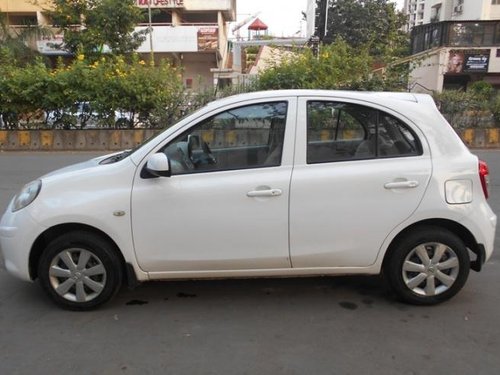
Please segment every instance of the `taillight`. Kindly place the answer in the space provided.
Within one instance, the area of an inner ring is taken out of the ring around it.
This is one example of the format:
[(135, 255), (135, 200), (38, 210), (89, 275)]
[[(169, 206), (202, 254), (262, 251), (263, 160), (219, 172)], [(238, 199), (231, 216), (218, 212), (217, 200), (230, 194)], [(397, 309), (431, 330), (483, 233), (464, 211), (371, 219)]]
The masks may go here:
[(479, 162), (479, 174), (485, 198), (489, 197), (488, 191), (489, 179), (489, 170), (486, 162), (485, 162), (481, 160)]

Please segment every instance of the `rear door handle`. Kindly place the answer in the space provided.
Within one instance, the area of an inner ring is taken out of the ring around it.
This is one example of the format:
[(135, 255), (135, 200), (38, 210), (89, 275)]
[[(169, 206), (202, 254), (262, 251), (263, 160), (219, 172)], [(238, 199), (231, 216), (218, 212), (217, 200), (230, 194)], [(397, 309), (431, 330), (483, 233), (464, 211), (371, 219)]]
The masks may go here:
[(384, 188), (387, 189), (398, 189), (411, 188), (415, 188), (419, 186), (419, 181), (415, 181), (411, 180), (413, 181), (401, 181), (391, 182), (384, 184)]
[(247, 194), (248, 197), (272, 197), (279, 196), (283, 193), (281, 189), (267, 189), (265, 190), (257, 190), (249, 191)]

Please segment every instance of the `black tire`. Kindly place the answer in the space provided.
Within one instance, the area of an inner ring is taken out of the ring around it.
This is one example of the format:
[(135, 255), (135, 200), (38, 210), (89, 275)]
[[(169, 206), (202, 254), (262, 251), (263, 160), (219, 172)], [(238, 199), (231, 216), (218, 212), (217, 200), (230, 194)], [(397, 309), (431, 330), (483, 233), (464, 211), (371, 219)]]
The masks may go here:
[(60, 236), (49, 243), (41, 255), (38, 267), (38, 275), (41, 286), (47, 294), (56, 304), (65, 309), (82, 311), (94, 309), (108, 301), (116, 294), (122, 285), (123, 269), (122, 264), (113, 245), (103, 238), (93, 233), (85, 231), (73, 231)]
[(410, 232), (393, 245), (384, 266), (384, 272), (392, 289), (400, 300), (414, 305), (431, 305), (440, 303), (449, 299), (459, 292), (467, 280), (470, 268), (470, 260), (467, 248), (461, 239), (451, 232), (443, 228), (428, 226), (423, 226)]

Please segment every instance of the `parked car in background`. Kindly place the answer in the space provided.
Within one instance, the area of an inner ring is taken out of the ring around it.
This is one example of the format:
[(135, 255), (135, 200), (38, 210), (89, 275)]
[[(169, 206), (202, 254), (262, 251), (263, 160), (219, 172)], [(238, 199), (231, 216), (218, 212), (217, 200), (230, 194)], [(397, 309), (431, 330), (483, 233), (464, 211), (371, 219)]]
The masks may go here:
[(133, 117), (131, 113), (126, 111), (118, 110), (113, 111), (114, 115), (114, 118), (107, 118), (100, 114), (92, 108), (89, 102), (76, 102), (72, 108), (63, 108), (56, 110), (46, 112), (46, 123), (53, 128), (66, 129), (94, 128), (105, 125), (117, 128), (128, 128), (133, 127)]
[(421, 94), (291, 90), (250, 93), (219, 100), (194, 113), (135, 150), (112, 154), (59, 170), (27, 184), (12, 200), (0, 223), (0, 245), (8, 271), (24, 280), (38, 280), (50, 298), (64, 308), (86, 311), (112, 299), (124, 282), (131, 285), (149, 280), (171, 279), (374, 274), (384, 273), (396, 296), (407, 303), (430, 305), (450, 299), (465, 285), (470, 269), (479, 271), (492, 253), (497, 218), (488, 205), (488, 167), (470, 152), (439, 112), (430, 96)]

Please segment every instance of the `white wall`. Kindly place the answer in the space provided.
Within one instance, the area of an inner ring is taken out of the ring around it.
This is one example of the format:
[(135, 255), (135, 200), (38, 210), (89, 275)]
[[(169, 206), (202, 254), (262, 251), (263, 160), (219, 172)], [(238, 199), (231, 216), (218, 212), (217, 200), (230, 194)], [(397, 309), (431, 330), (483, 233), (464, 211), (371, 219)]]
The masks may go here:
[[(450, 57), (450, 51), (462, 50), (466, 51), (475, 50), (490, 50), (489, 56), (488, 73), (500, 73), (500, 57), (496, 57), (497, 48), (493, 47), (494, 48), (442, 48), (427, 55), (423, 54), (421, 55), (423, 56), (410, 75), (410, 88), (416, 82), (430, 90), (442, 91), (444, 76), (448, 69), (448, 65)], [(411, 91), (416, 92), (429, 92), (416, 84)], [(478, 73), (482, 75), (487, 73)]]
[(182, 62), (183, 70), (183, 79), (185, 84), (187, 78), (192, 80), (192, 90), (195, 91), (213, 86), (214, 75), (209, 69), (217, 68), (217, 64), (214, 54), (193, 53), (184, 53)]
[(203, 0), (184, 0), (184, 5), (186, 10), (230, 10), (232, 6), (232, 0), (209, 0), (211, 1)]
[(497, 48), (491, 48), (489, 65), (488, 70), (489, 73), (500, 73), (500, 58), (495, 56), (497, 55), (496, 54)]
[[(446, 54), (447, 54), (446, 49), (443, 49), (432, 54), (422, 58), (411, 72), (409, 86), (412, 92), (418, 92), (429, 93), (428, 90), (437, 91), (441, 91), (443, 85)], [(417, 83), (420, 85), (413, 85)]]
[(490, 19), (494, 20), (495, 19), (500, 19), (500, 5), (491, 5), (490, 8)]
[[(198, 51), (197, 35), (198, 29), (196, 26), (179, 26), (175, 27), (167, 26), (154, 26), (152, 34), (153, 38), (153, 50), (156, 52), (194, 52)], [(137, 52), (141, 53), (150, 52), (150, 35), (148, 34), (145, 40), (138, 49)], [(134, 31), (140, 31), (145, 29), (148, 27), (136, 27)]]
[(459, 5), (459, 0), (425, 0), (424, 23), (429, 23), (433, 14), (432, 7), (438, 4), (441, 4), (440, 21), (451, 20), (489, 20), (500, 19), (500, 5), (491, 5), (491, 0), (464, 0), (461, 13), (455, 13), (455, 7)]

